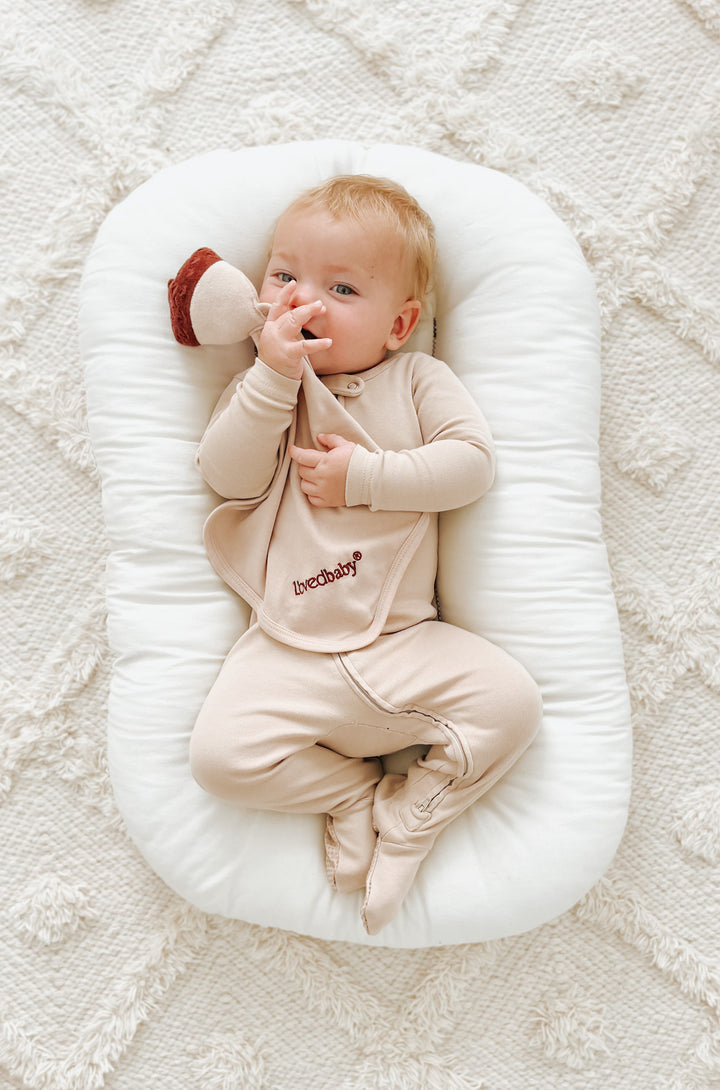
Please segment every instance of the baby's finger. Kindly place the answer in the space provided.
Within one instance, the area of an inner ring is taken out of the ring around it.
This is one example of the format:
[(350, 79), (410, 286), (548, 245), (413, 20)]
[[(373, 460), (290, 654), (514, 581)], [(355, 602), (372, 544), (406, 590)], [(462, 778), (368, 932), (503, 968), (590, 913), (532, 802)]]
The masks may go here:
[(309, 356), (316, 352), (329, 349), (332, 345), (332, 338), (316, 338), (303, 341), (304, 349), (304, 354)]
[(268, 315), (268, 319), (275, 320), (289, 309), (289, 303), (295, 287), (295, 281), (293, 280), (285, 284), (274, 301), (270, 305)]
[(316, 467), (323, 456), (323, 453), (312, 448), (301, 448), (291, 444), (289, 451), (291, 458), (301, 466), (310, 467)]
[(326, 307), (319, 299), (310, 303), (301, 305), (296, 307), (289, 312), (289, 318), (292, 323), (299, 331), (312, 317), (325, 312)]
[(320, 496), (315, 485), (305, 479), (301, 479), (300, 484), (301, 491), (307, 496), (310, 501), (319, 500)]

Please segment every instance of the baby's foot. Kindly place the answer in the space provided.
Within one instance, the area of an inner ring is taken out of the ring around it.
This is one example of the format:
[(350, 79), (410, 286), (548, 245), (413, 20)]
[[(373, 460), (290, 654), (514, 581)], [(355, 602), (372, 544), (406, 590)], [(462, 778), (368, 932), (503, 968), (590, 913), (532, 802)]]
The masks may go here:
[(367, 873), (374, 854), (377, 837), (372, 824), (372, 797), (353, 810), (327, 815), (325, 837), (326, 871), (331, 886), (340, 892), (351, 892), (365, 887)]
[(399, 844), (383, 839), (378, 839), (374, 855), (367, 877), (365, 898), (361, 912), (361, 919), (368, 934), (375, 935), (395, 917), (412, 885), (418, 870), (429, 849), (428, 846)]
[(366, 931), (373, 936), (396, 916), (413, 883), (422, 862), (430, 850), (437, 834), (432, 828), (431, 813), (410, 806), (408, 798), (408, 777), (396, 774), (387, 774), (379, 783), (375, 792), (373, 810), (374, 827), (378, 830), (377, 844), (367, 876), (365, 897), (361, 912), (361, 918)]

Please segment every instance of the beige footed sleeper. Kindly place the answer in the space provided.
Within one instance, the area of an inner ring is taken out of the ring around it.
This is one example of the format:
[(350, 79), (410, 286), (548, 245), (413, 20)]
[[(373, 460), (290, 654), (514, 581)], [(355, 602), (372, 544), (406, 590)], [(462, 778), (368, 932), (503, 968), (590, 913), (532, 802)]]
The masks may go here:
[[(192, 773), (206, 790), (241, 807), (327, 814), (325, 848), (328, 879), (340, 893), (366, 888), (362, 916), (367, 932), (375, 935), (397, 912), (425, 856), (444, 827), (484, 793), (522, 755), (540, 726), (541, 704), (537, 687), (525, 669), (505, 652), (479, 636), (436, 619), (437, 513), (475, 501), (491, 486), (494, 472), (493, 444), (485, 420), (468, 392), (445, 364), (422, 353), (400, 353), (359, 374), (316, 376), (306, 360), (301, 381), (280, 375), (259, 360), (224, 392), (200, 445), (196, 460), (207, 483), (226, 500), (209, 517), (204, 534), (209, 557), (219, 573), (253, 608), (252, 624), (228, 655), (197, 719), (191, 742)], [(307, 502), (289, 446), (316, 447), (318, 433), (333, 433), (355, 443), (347, 477), (345, 507), (321, 508)], [(404, 775), (384, 774), (380, 757), (416, 743), (431, 747)]]

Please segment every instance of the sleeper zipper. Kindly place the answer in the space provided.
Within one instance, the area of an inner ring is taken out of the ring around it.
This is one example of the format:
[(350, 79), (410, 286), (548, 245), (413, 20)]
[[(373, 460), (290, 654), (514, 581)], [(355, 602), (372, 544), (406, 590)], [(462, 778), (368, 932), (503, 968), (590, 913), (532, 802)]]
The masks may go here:
[(347, 660), (345, 652), (332, 654), (339, 670), (356, 693), (375, 710), (379, 710), (391, 715), (404, 716), (412, 715), (434, 722), (451, 743), (459, 770), (458, 777), (452, 777), (440, 790), (417, 806), (418, 811), (425, 812), (436, 798), (444, 792), (453, 779), (464, 777), (469, 771), (470, 763), (460, 737), (447, 721), (421, 709), (411, 708), (399, 708), (385, 700), (368, 687), (362, 678)]
[(433, 805), (447, 790), (453, 781), (451, 777), (442, 787), (431, 796), (425, 799), (420, 804), (413, 804), (413, 808), (420, 814), (424, 816), (429, 816), (432, 811)]

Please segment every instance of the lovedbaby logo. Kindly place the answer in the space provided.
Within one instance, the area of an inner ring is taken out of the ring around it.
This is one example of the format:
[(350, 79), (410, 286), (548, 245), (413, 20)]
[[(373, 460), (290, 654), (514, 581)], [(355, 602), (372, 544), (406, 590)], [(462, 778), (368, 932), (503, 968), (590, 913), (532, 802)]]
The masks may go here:
[(308, 591), (327, 586), (343, 578), (356, 576), (358, 562), (362, 560), (362, 552), (355, 550), (352, 555), (352, 559), (346, 562), (338, 562), (334, 569), (323, 568), (319, 573), (304, 580), (293, 580), (294, 595), (299, 596)]

